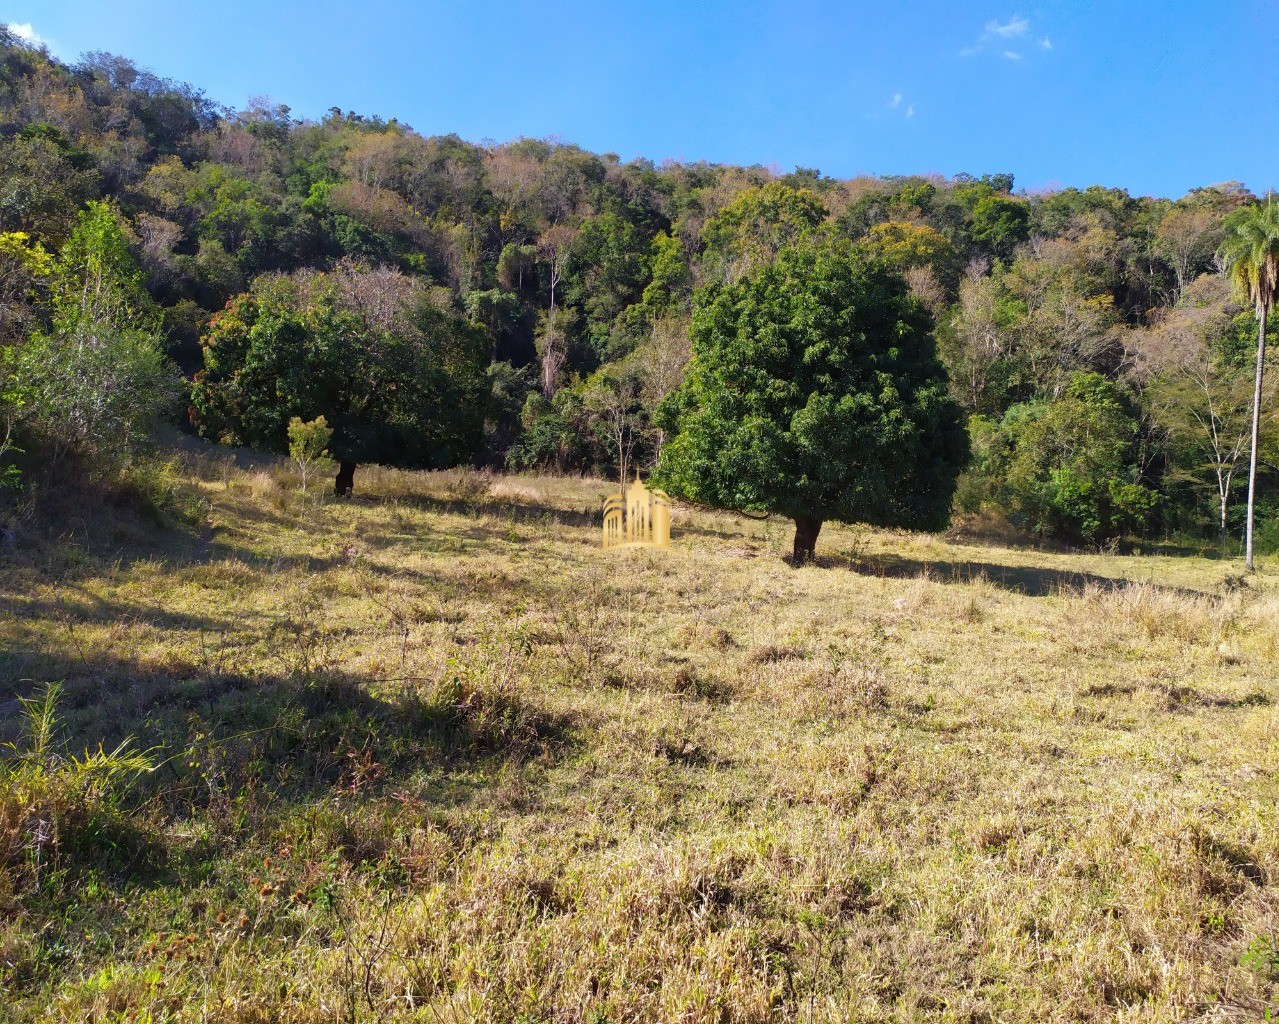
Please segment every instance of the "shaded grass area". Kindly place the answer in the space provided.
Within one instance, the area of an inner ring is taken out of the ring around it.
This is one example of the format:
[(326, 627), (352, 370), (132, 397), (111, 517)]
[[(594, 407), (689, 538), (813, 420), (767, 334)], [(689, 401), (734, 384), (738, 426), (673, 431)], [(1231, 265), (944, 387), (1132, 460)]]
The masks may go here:
[[(209, 510), (206, 524), (161, 532), (117, 510), (31, 531), (0, 571), (0, 701), (45, 679), (64, 680), (63, 729), (69, 750), (125, 739), (153, 752), (159, 767), (47, 840), (19, 813), (20, 854), (0, 869), (0, 1002), (12, 1020), (427, 1021), (1104, 1020), (1259, 1019), (1279, 997), (1272, 933), (1279, 904), (1276, 576), (1269, 570), (1243, 590), (1231, 585), (1232, 564), (1190, 558), (1076, 555), (944, 543), (936, 538), (827, 528), (819, 566), (788, 567), (789, 526), (677, 509), (672, 552), (599, 552), (594, 514), (608, 482), (364, 471), (356, 501), (304, 500), (279, 468), (191, 465)], [(21, 744), (17, 719), (5, 716), (0, 734)]]
[(920, 559), (906, 558), (893, 553), (880, 553), (856, 562), (851, 568), (867, 575), (900, 579), (909, 579), (923, 576), (945, 583), (960, 583), (985, 582), (998, 587), (1031, 596), (1043, 597), (1088, 587), (1123, 587), (1132, 582), (1122, 576), (1100, 575), (1074, 569), (1005, 564), (986, 561), (950, 561), (942, 559)]

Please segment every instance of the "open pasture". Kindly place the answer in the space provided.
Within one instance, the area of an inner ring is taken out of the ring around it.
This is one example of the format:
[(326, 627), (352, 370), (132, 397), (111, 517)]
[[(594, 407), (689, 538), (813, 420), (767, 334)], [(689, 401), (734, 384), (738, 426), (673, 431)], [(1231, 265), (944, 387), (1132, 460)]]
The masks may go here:
[[(815, 566), (788, 566), (791, 525), (676, 509), (672, 551), (601, 552), (598, 511), (607, 481), (362, 471), (353, 501), (303, 498), (283, 468), (246, 471), (191, 459), (199, 521), (161, 530), (121, 509), (63, 510), (0, 566), (0, 666), (9, 692), (61, 680), (60, 725), (72, 753), (132, 738), (157, 766), (127, 786), (83, 784), (58, 760), (0, 775), (0, 1018), (15, 1021), (1111, 1021), (1258, 1020), (1279, 1000), (1279, 809), (1279, 578), (1270, 567), (1241, 587), (1236, 564), (1190, 557), (1059, 554), (827, 526)], [(32, 741), (12, 712), (0, 727), (21, 749)]]

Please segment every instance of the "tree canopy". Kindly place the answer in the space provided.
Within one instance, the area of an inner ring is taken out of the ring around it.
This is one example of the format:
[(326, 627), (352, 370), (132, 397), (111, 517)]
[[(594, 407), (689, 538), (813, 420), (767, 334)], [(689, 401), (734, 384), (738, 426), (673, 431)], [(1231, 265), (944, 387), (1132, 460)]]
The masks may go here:
[(333, 272), (264, 278), (254, 290), (237, 298), (212, 323), (204, 341), (204, 367), (196, 376), (193, 392), (194, 419), (203, 434), (215, 440), (287, 453), (289, 423), (294, 417), (308, 422), (323, 416), (332, 432), (330, 448), (339, 463), (336, 491), (350, 492), (356, 463), (373, 462), (412, 468), (444, 468), (470, 459), (480, 446), (487, 399), (488, 338), (461, 318), (439, 307), (402, 275), (345, 264)]
[(796, 520), (795, 558), (811, 558), (820, 524), (825, 520), (936, 530), (947, 523), (955, 481), (965, 465), (968, 448), (961, 408), (949, 397), (946, 373), (936, 355), (929, 314), (909, 296), (903, 279), (845, 241), (816, 236), (780, 249), (775, 260), (734, 283), (711, 286), (701, 297), (692, 322), (693, 356), (684, 385), (666, 400), (659, 415), (669, 435), (654, 478), (671, 493), (715, 507), (784, 515)]
[(1140, 482), (1140, 424), (1131, 397), (1111, 381), (1097, 373), (1075, 373), (1058, 399), (1025, 402), (1009, 409), (998, 424), (979, 418), (972, 422), (978, 454), (973, 474), (987, 481), (993, 495), (1007, 508), (1014, 523), (1032, 534), (1094, 544), (1139, 529), (1142, 522), (1157, 510), (1158, 495)]
[[(221, 352), (228, 329), (278, 292), (358, 266), (430, 298), (439, 327), (418, 326), (421, 336), (474, 338), (493, 389), (466, 418), (483, 423), (479, 445), (430, 443), (492, 467), (612, 474), (616, 447), (598, 414), (602, 383), (636, 382), (625, 437), (640, 468), (654, 467), (669, 433), (655, 415), (661, 399), (680, 385), (691, 342), (694, 295), (755, 276), (814, 232), (843, 240), (881, 258), (936, 321), (938, 352), (964, 415), (999, 425), (1012, 408), (1061, 402), (1078, 374), (1100, 374), (1130, 400), (1138, 431), (1134, 482), (1160, 496), (1154, 511), (1139, 521), (1103, 516), (1103, 529), (1172, 536), (1246, 539), (1246, 520), (1236, 512), (1235, 445), (1210, 438), (1210, 456), (1194, 441), (1204, 403), (1246, 388), (1234, 363), (1207, 364), (1213, 379), (1187, 383), (1188, 364), (1160, 357), (1185, 295), (1210, 303), (1203, 323), (1253, 335), (1248, 372), (1269, 363), (1256, 295), (1241, 310), (1214, 285), (1246, 266), (1228, 255), (1243, 219), (1274, 215), (1238, 182), (1206, 184), (1177, 199), (1136, 196), (1100, 185), (1026, 193), (1009, 173), (832, 177), (810, 166), (783, 173), (761, 166), (618, 159), (552, 138), (473, 143), (452, 135), (425, 136), (395, 118), (338, 109), (309, 120), (264, 97), (238, 110), (220, 106), (194, 87), (152, 75), (121, 56), (96, 52), (67, 63), (0, 27), (0, 432), (0, 477), (10, 479), (22, 447), (29, 465), (51, 465), (72, 447), (116, 467), (129, 462), (149, 424), (181, 402), (114, 403), (106, 395), (169, 395), (174, 384), (195, 391), (196, 420), (208, 437), (257, 437), (277, 451), (290, 416), (325, 416), (359, 456), (431, 465), (445, 456), (389, 442), (389, 426), (355, 446), (363, 413), (294, 408), (259, 435), (247, 428), (259, 414), (214, 402), (208, 389), (249, 389)], [(1258, 533), (1267, 547), (1279, 545), (1279, 435), (1267, 427), (1265, 386), (1257, 437), (1253, 496)], [(972, 515), (985, 522), (1019, 518), (1009, 487), (994, 487), (975, 465), (963, 493), (986, 495)], [(332, 345), (347, 373), (378, 365), (383, 346), (350, 342), (339, 330)], [(291, 313), (304, 333), (360, 312)], [(377, 405), (350, 380), (333, 387), (361, 408)], [(65, 283), (94, 277), (111, 286), (72, 295)], [(289, 397), (315, 393), (321, 378), (309, 370)], [(1081, 533), (1055, 519), (1049, 534), (1079, 544)], [(85, 216), (94, 220), (97, 250), (86, 249)], [(81, 331), (96, 317), (120, 330)], [(73, 334), (104, 344), (66, 347)], [(394, 421), (419, 440), (432, 431)], [(54, 370), (71, 354), (79, 369)], [(87, 420), (95, 408), (121, 411)]]

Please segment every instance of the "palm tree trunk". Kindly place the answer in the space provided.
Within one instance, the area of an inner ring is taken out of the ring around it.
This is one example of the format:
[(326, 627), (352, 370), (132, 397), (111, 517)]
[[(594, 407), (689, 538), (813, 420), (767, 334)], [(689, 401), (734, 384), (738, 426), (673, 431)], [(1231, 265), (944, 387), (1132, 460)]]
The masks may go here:
[(1262, 389), (1264, 365), (1267, 309), (1263, 305), (1259, 310), (1259, 335), (1256, 367), (1252, 427), (1246, 526), (1246, 568), (1248, 572), (1255, 572), (1253, 543), (1256, 476), (1259, 443)]

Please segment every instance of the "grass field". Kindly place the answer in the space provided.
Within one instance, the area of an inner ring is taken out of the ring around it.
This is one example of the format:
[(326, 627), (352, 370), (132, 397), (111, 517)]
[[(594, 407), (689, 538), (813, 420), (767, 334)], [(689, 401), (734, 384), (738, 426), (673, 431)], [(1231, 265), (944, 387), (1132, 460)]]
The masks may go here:
[[(676, 510), (671, 552), (598, 550), (601, 481), (361, 471), (352, 502), (302, 496), (281, 469), (251, 472), (190, 460), (201, 504), (192, 524), (161, 528), (131, 512), (86, 502), (28, 526), (0, 566), (0, 701), (61, 680), (61, 740), (73, 754), (131, 737), (155, 769), (11, 756), (0, 773), (0, 1021), (511, 1021), (574, 1022), (1262, 1020), (1279, 1009), (1279, 571), (1270, 566), (1242, 587), (1237, 563), (1187, 557), (1053, 554), (827, 526), (816, 566), (789, 567), (790, 525)], [(22, 752), (34, 742), (11, 707), (0, 730)]]

